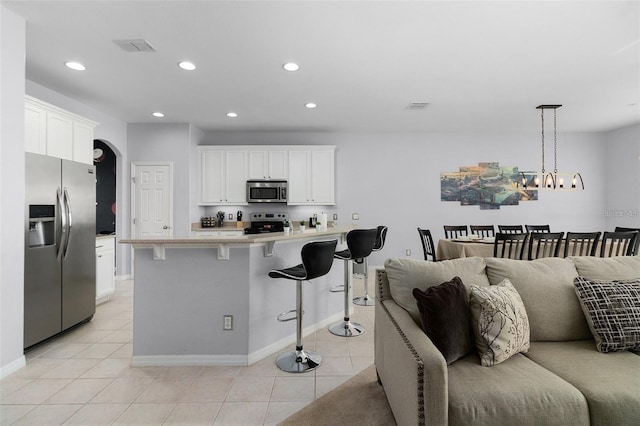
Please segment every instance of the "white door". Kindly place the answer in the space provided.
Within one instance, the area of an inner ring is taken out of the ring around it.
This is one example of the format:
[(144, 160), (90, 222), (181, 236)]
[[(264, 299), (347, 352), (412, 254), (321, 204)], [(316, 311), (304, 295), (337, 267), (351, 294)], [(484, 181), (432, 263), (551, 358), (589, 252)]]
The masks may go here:
[(133, 196), (132, 205), (132, 235), (136, 238), (173, 236), (173, 200), (172, 163), (132, 163), (132, 192)]

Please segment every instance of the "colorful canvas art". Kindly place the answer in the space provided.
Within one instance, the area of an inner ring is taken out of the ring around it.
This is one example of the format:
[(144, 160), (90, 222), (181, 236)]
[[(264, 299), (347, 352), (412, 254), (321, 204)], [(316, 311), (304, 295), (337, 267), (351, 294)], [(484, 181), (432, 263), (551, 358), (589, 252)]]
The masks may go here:
[(441, 201), (458, 201), (463, 205), (479, 205), (481, 210), (494, 209), (499, 209), (501, 205), (518, 205), (520, 201), (526, 201), (537, 200), (537, 191), (525, 190), (518, 187), (517, 182), (519, 172), (517, 166), (500, 166), (498, 162), (487, 162), (472, 166), (461, 166), (458, 172), (441, 172)]

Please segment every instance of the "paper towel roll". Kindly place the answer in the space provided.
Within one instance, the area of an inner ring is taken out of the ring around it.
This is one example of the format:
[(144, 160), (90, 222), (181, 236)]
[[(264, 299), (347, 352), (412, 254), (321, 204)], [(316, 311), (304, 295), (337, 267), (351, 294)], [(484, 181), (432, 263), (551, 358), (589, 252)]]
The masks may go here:
[(317, 215), (317, 221), (321, 223), (320, 231), (327, 231), (327, 214), (324, 214), (322, 213)]

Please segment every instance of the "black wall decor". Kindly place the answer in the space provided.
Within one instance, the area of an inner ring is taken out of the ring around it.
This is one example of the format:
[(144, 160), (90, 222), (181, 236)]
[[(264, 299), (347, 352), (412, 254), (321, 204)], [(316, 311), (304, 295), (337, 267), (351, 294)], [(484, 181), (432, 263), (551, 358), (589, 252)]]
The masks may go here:
[(94, 165), (96, 168), (96, 234), (110, 234), (115, 233), (116, 213), (116, 155), (108, 145), (99, 140), (94, 140)]

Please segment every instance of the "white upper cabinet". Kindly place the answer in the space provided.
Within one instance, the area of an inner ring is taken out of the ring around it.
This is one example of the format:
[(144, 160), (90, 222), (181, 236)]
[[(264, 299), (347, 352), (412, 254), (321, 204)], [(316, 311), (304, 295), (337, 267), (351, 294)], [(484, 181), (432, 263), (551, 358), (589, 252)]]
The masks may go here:
[(300, 145), (290, 146), (259, 146), (244, 145), (240, 146), (199, 146), (200, 164), (200, 205), (246, 205), (246, 181), (250, 179), (283, 179), (288, 181), (288, 205), (335, 205), (335, 172), (334, 168), (335, 146), (315, 145), (304, 146)]
[(246, 182), (248, 178), (248, 151), (243, 149), (226, 149), (219, 147), (203, 147), (199, 147), (200, 155), (200, 205), (221, 205), (228, 204), (241, 205), (246, 204)]
[(289, 150), (288, 205), (335, 205), (335, 172), (334, 168), (335, 154), (335, 147), (331, 146), (322, 147), (298, 148)]
[(249, 150), (249, 179), (282, 179), (286, 180), (288, 175), (287, 170), (287, 150), (282, 148), (271, 148), (265, 147), (265, 149), (258, 148)]
[(93, 138), (94, 128), (99, 124), (29, 96), (25, 96), (25, 151), (76, 161), (88, 164), (93, 164)]

